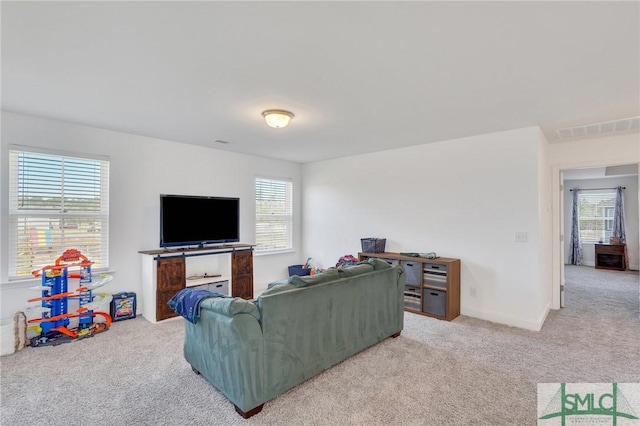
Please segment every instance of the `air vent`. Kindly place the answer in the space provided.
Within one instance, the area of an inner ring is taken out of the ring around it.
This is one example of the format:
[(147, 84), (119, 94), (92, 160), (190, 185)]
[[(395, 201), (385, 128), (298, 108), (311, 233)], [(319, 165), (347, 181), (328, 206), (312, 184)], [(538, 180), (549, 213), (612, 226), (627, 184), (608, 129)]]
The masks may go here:
[(574, 139), (618, 133), (637, 132), (640, 128), (640, 117), (633, 117), (629, 118), (605, 122), (583, 125), (555, 130), (555, 134), (559, 140), (565, 140)]
[(228, 144), (231, 142), (223, 140), (219, 139), (218, 139), (214, 141), (215, 143), (224, 144)]

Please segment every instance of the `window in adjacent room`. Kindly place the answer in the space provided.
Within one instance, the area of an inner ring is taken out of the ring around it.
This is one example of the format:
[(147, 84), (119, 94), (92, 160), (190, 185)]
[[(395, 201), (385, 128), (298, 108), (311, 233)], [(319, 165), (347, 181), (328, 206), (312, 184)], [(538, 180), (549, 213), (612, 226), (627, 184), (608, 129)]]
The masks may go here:
[(103, 158), (63, 155), (37, 151), (10, 149), (9, 154), (9, 247), (8, 278), (19, 278), (30, 277), (32, 271), (53, 263), (66, 249), (73, 248), (80, 250), (88, 259), (94, 262), (92, 269), (107, 269), (109, 260), (109, 159)]
[(608, 242), (612, 235), (616, 194), (616, 190), (581, 190), (578, 194), (579, 218), (579, 225), (581, 241), (587, 243)]
[(256, 202), (256, 252), (265, 253), (275, 251), (289, 250), (293, 248), (293, 217), (292, 184), (291, 180), (265, 178), (256, 178), (255, 184)]

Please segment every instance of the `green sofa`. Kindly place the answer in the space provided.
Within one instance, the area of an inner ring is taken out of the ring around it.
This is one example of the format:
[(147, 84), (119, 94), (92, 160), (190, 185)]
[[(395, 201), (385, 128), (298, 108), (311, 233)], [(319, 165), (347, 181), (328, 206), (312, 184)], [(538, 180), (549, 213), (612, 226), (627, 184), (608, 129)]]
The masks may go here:
[(325, 272), (312, 277), (294, 277), (270, 284), (268, 289), (254, 301), (228, 297), (204, 299), (200, 306), (200, 317), (196, 325), (185, 320), (186, 328), (184, 355), (196, 373), (201, 374), (234, 404), (238, 413), (247, 418), (261, 411), (263, 404), (308, 379), (353, 355), (391, 336), (398, 337), (403, 327), (403, 296), (406, 277), (401, 266), (392, 267), (379, 259), (370, 260), (342, 269), (330, 268)]

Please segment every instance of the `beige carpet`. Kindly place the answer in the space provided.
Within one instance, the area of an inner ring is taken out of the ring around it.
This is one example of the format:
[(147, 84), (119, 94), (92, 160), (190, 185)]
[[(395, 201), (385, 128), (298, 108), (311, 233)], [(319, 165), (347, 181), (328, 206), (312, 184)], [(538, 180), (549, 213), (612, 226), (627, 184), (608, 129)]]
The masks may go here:
[(600, 271), (585, 267), (567, 267), (566, 309), (551, 312), (542, 332), (531, 332), (464, 317), (450, 323), (412, 314), (405, 314), (405, 328), (401, 337), (387, 340), (326, 371), (265, 404), (263, 412), (246, 421), (238, 416), (229, 402), (203, 379), (193, 373), (182, 357), (183, 320), (154, 325), (141, 318), (115, 323), (111, 330), (92, 338), (55, 347), (29, 348), (1, 358), (1, 425), (229, 425), (233, 424), (284, 425), (536, 425), (536, 390), (538, 382), (640, 382), (640, 332), (637, 273)]

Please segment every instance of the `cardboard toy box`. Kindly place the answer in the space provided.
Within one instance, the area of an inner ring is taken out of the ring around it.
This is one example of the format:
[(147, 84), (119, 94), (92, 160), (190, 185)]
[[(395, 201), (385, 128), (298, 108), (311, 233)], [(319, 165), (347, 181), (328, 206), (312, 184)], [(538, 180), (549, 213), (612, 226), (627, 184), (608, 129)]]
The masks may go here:
[(122, 293), (113, 294), (113, 299), (111, 303), (110, 313), (113, 322), (117, 321), (129, 319), (136, 317), (136, 292), (120, 292)]

